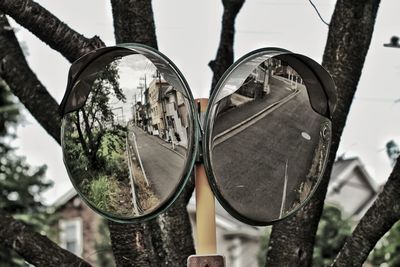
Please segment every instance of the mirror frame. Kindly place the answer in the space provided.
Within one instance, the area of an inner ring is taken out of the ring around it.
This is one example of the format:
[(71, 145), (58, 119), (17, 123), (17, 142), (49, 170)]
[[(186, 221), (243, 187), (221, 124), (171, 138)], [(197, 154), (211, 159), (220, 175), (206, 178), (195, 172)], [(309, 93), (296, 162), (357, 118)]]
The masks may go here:
[[(279, 48), (263, 48), (253, 51), (243, 56), (232, 64), (223, 75), (212, 92), (209, 100), (204, 122), (204, 129), (202, 147), (204, 163), (205, 168), (209, 183), (212, 190), (218, 201), (229, 214), (240, 221), (255, 226), (264, 226), (271, 225), (292, 216), (301, 208), (306, 205), (317, 189), (324, 173), (330, 150), (330, 145), (329, 143), (327, 154), (323, 164), (323, 169), (314, 187), (304, 201), (294, 209), (278, 219), (269, 221), (261, 221), (250, 219), (237, 212), (222, 195), (219, 190), (217, 180), (214, 174), (211, 159), (211, 153), (210, 149), (212, 132), (212, 125), (215, 119), (215, 111), (213, 107), (219, 100), (218, 95), (223, 89), (225, 84), (236, 69), (247, 62), (262, 57), (271, 58), (279, 56), (285, 57), (285, 61), (290, 65), (290, 61), (294, 62), (302, 68), (306, 68), (314, 75), (319, 86), (320, 94), (310, 95), (310, 90), (307, 88), (310, 104), (314, 111), (332, 121), (332, 114), (336, 106), (337, 98), (333, 81), (328, 72), (320, 65), (313, 60), (305, 56), (293, 53), (287, 50)], [(316, 111), (312, 103), (313, 102), (317, 104), (324, 100), (326, 104), (326, 108), (324, 113)], [(294, 68), (299, 74), (301, 76), (300, 72)]]
[[(200, 135), (199, 124), (197, 113), (193, 96), (188, 84), (183, 75), (173, 62), (163, 54), (154, 49), (144, 45), (133, 43), (125, 43), (110, 47), (105, 47), (94, 50), (82, 56), (71, 65), (68, 75), (68, 80), (65, 94), (60, 105), (59, 111), (62, 121), (61, 143), (63, 154), (63, 160), (71, 182), (76, 191), (82, 200), (94, 211), (110, 220), (121, 223), (140, 223), (154, 218), (167, 209), (175, 202), (184, 189), (191, 175), (198, 152)], [(82, 194), (79, 188), (74, 182), (69, 171), (64, 154), (64, 131), (65, 115), (81, 108), (85, 105), (89, 92), (86, 97), (85, 102), (80, 106), (70, 111), (66, 110), (68, 101), (75, 83), (85, 68), (89, 66), (93, 61), (106, 54), (112, 52), (117, 52), (120, 50), (121, 54), (127, 55), (140, 54), (144, 56), (152, 62), (158, 68), (156, 64), (144, 54), (148, 54), (161, 60), (166, 63), (170, 71), (178, 78), (178, 82), (182, 83), (182, 88), (187, 95), (188, 108), (189, 114), (189, 120), (193, 128), (193, 132), (189, 146), (186, 162), (183, 168), (182, 176), (175, 188), (175, 192), (171, 192), (170, 196), (153, 209), (148, 213), (137, 217), (129, 218), (119, 217), (116, 215), (97, 208), (90, 202), (84, 194)]]

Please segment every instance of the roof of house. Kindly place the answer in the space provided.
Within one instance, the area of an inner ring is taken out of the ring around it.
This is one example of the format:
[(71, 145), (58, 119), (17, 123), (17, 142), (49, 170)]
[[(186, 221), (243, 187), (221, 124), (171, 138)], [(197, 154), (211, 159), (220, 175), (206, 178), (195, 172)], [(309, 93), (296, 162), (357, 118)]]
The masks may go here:
[(62, 195), (53, 203), (52, 207), (56, 209), (60, 208), (76, 196), (77, 196), (77, 192), (76, 192), (75, 188), (71, 187), (67, 192)]
[(330, 187), (331, 187), (340, 183), (344, 180), (351, 178), (347, 175), (351, 172), (356, 168), (361, 172), (363, 178), (365, 183), (375, 192), (379, 192), (379, 186), (367, 171), (361, 161), (358, 157), (353, 157), (346, 159), (340, 158), (334, 163), (331, 176)]

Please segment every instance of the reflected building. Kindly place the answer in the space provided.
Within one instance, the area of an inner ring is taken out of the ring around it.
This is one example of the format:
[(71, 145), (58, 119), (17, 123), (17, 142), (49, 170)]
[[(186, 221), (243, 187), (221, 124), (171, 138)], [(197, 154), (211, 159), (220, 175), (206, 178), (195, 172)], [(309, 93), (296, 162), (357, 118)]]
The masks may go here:
[(188, 144), (188, 139), (187, 135), (188, 125), (187, 119), (188, 115), (187, 113), (187, 109), (184, 104), (184, 100), (181, 94), (175, 90), (171, 85), (169, 87), (162, 91), (161, 98), (163, 110), (164, 118), (165, 123), (166, 121), (166, 137), (167, 141), (174, 142), (179, 145), (186, 148)]
[(149, 94), (149, 117), (151, 118), (150, 125), (149, 134), (157, 135), (164, 140), (165, 136), (165, 122), (163, 118), (162, 109), (162, 104), (160, 100), (161, 96), (160, 93), (164, 87), (165, 89), (170, 85), (166, 81), (159, 76), (153, 79), (150, 84), (148, 88)]
[(166, 81), (157, 73), (144, 92), (144, 103), (138, 102), (134, 105), (133, 111), (135, 120), (135, 124), (150, 134), (158, 137), (163, 140), (185, 148), (187, 148), (188, 144), (189, 116), (184, 96)]

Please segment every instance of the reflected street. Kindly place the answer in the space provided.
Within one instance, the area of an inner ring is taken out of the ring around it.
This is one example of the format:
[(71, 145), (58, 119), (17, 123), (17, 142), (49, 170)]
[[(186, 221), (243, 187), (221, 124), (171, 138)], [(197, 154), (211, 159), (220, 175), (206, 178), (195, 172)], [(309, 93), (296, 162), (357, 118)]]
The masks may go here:
[[(166, 199), (171, 193), (177, 184), (182, 175), (181, 171), (185, 160), (185, 154), (184, 150), (179, 150), (176, 146), (173, 150), (171, 144), (155, 136), (150, 135), (140, 128), (129, 123), (128, 130), (128, 140), (131, 147), (135, 149), (137, 146), (137, 152), (141, 161), (149, 186), (158, 199)], [(136, 146), (134, 143), (136, 139)]]
[(214, 164), (214, 171), (222, 196), (240, 213), (255, 220), (276, 219), (281, 218), (289, 210), (299, 203), (301, 184), (309, 174), (315, 155), (315, 149), (320, 143), (320, 133), (321, 117), (310, 108), (306, 89), (303, 84), (298, 84), (294, 89), (287, 80), (281, 77), (270, 77), (270, 93), (263, 98), (245, 102), (223, 112), (217, 117), (213, 131), (212, 155)]

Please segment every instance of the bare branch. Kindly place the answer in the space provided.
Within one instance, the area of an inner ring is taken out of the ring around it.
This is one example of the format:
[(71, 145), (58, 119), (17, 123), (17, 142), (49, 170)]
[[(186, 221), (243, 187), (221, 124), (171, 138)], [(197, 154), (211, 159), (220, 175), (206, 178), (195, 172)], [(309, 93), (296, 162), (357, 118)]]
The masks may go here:
[(217, 83), (224, 73), (233, 63), (234, 58), (233, 49), (235, 29), (235, 19), (239, 12), (245, 1), (246, 0), (222, 0), (224, 8), (223, 16), (222, 21), (222, 27), (219, 46), (216, 57), (216, 59), (209, 62), (209, 65), (213, 72), (214, 73), (212, 81), (211, 92)]
[(14, 219), (0, 210), (0, 239), (2, 244), (14, 250), (28, 262), (37, 266), (52, 266), (67, 267), (74, 266), (89, 267), (91, 265), (67, 250), (63, 249), (46, 237), (35, 232), (33, 229), (22, 222)]
[(30, 0), (2, 0), (0, 3), (0, 10), (9, 15), (18, 23), (30, 31), (53, 49), (59, 52), (72, 63), (81, 56), (96, 48), (104, 46), (104, 44), (97, 35), (90, 39), (89, 39), (70, 28), (47, 10), (37, 3)]
[(132, 42), (144, 44), (157, 49), (157, 43), (154, 19), (151, 0), (127, 0), (123, 1), (115, 0), (111, 0), (114, 21), (115, 37), (117, 43), (132, 43)]
[(58, 111), (58, 104), (41, 83), (29, 67), (13, 31), (9, 24), (5, 15), (0, 12), (0, 77), (7, 83), (11, 90), (20, 100), (47, 132), (60, 144), (60, 129), (61, 123)]
[(343, 130), (358, 83), (371, 40), (378, 8), (380, 1), (376, 0), (350, 1), (338, 0), (331, 21), (323, 59), (323, 65), (332, 76), (337, 87), (338, 103), (333, 118), (332, 145), (326, 170), (318, 189), (316, 193), (304, 208), (289, 220), (276, 224), (273, 228), (270, 241), (270, 246), (267, 259), (267, 266), (289, 266), (293, 263), (298, 263), (297, 266), (311, 266), (313, 247), (316, 232), (322, 211), (333, 164)]
[(350, 237), (347, 239), (345, 244), (337, 256), (332, 266), (361, 266), (366, 260), (369, 254), (379, 240), (400, 218), (400, 159), (399, 157), (389, 178), (382, 191), (374, 203), (360, 221)]

